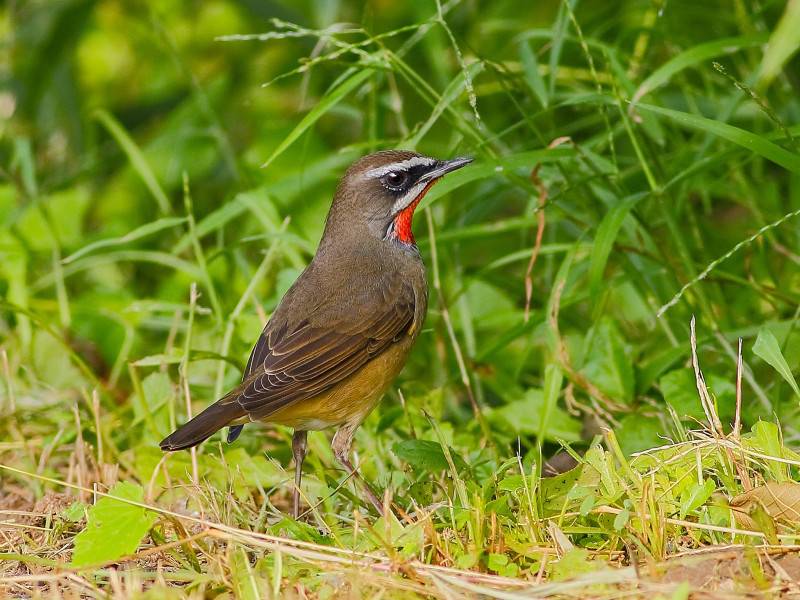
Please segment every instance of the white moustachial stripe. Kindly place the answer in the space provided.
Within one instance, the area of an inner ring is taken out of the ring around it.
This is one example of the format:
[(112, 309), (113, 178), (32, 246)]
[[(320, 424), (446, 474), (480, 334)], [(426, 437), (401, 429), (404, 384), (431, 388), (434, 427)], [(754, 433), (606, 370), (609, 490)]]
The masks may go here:
[(416, 185), (410, 189), (407, 193), (396, 201), (393, 206), (391, 212), (393, 215), (398, 213), (404, 209), (412, 203), (422, 191), (427, 183), (427, 181)]

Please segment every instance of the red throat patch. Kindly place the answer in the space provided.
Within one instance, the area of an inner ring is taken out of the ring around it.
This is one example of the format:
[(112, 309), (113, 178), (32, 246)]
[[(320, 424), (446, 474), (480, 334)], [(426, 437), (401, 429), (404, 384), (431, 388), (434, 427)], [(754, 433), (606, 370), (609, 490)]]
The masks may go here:
[(402, 242), (408, 244), (414, 244), (415, 241), (412, 230), (412, 222), (415, 209), (428, 191), (437, 180), (434, 180), (427, 184), (414, 200), (405, 208), (397, 213), (394, 219), (394, 233), (396, 238)]

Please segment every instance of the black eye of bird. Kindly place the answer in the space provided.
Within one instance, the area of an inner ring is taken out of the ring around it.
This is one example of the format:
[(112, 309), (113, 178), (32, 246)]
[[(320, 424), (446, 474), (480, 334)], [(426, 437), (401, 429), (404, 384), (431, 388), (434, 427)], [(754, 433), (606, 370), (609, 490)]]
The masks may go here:
[(398, 190), (402, 188), (406, 183), (408, 178), (408, 174), (403, 171), (391, 171), (384, 176), (384, 182), (387, 187), (394, 190)]

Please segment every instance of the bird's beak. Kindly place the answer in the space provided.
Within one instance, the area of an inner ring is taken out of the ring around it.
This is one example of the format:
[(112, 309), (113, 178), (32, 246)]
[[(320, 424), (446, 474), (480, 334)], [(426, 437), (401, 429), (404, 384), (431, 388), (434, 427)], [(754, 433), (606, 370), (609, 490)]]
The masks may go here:
[(460, 157), (445, 161), (440, 161), (435, 168), (422, 176), (418, 181), (418, 183), (423, 183), (432, 182), (450, 172), (461, 168), (467, 165), (473, 161), (473, 158), (469, 157)]

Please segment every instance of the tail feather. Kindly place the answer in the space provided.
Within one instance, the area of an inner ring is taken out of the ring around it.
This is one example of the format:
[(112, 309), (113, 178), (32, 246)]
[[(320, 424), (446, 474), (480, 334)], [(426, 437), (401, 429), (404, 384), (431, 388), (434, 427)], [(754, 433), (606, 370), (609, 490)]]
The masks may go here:
[(175, 451), (190, 448), (199, 444), (224, 427), (247, 414), (237, 402), (227, 402), (219, 401), (209, 406), (199, 414), (183, 425), (160, 442), (160, 448), (165, 451)]

